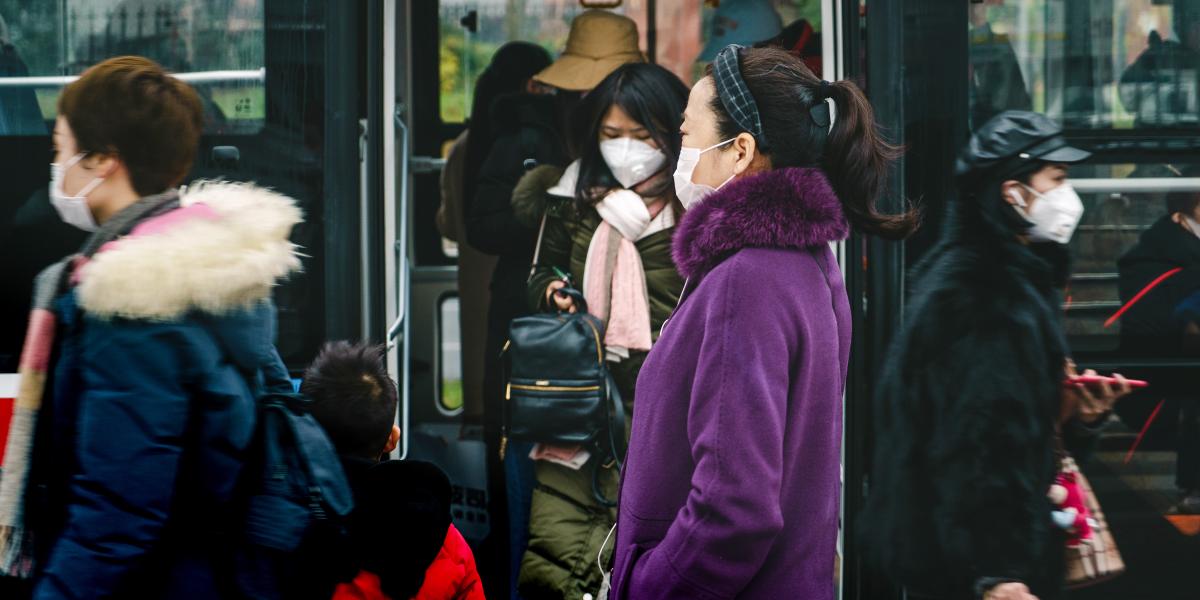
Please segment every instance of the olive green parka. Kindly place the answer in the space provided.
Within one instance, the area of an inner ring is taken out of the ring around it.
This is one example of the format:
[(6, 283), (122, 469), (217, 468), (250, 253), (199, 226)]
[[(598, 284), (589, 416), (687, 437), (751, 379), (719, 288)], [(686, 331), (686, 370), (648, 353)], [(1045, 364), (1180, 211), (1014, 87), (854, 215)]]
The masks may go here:
[[(600, 468), (600, 488), (608, 498), (616, 499), (619, 475), (615, 468), (605, 469), (593, 459), (578, 471), (540, 460), (536, 465), (537, 481), (532, 500), (529, 546), (522, 563), (518, 588), (527, 600), (549, 598), (580, 599), (586, 594), (596, 595), (602, 579), (596, 559), (616, 517), (616, 510), (602, 506), (592, 496), (592, 476), (594, 469)], [(570, 275), (573, 285), (581, 288), (589, 245), (602, 220), (598, 211), (571, 198), (548, 193), (563, 177), (564, 169), (545, 165), (528, 172), (513, 192), (513, 210), (518, 219), (537, 229), (544, 215), (546, 220), (537, 266), (528, 285), (528, 298), (532, 310), (549, 310), (546, 300), (547, 286), (560, 278), (556, 270)], [(673, 226), (635, 242), (643, 264), (649, 301), (652, 339), (656, 341), (662, 325), (676, 305), (684, 284), (671, 257)], [(636, 415), (633, 403), (635, 382), (647, 353), (631, 351), (628, 359), (608, 364), (629, 415)], [(604, 564), (608, 564), (611, 542), (604, 549)], [(665, 210), (678, 210), (674, 205)]]

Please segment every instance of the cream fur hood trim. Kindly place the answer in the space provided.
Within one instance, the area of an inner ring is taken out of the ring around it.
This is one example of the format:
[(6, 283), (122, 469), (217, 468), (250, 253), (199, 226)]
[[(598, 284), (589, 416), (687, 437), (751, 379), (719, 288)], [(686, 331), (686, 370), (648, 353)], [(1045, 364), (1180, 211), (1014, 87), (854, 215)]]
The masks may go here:
[(289, 241), (291, 228), (302, 221), (302, 213), (291, 198), (254, 184), (217, 181), (194, 182), (181, 197), (181, 206), (204, 204), (220, 217), (216, 219), (195, 218), (174, 225), (163, 231), (122, 238), (82, 267), (77, 293), (81, 307), (92, 316), (102, 318), (127, 318), (160, 321), (175, 320), (194, 310), (219, 315), (269, 299), (273, 285), (301, 266), (296, 246)]

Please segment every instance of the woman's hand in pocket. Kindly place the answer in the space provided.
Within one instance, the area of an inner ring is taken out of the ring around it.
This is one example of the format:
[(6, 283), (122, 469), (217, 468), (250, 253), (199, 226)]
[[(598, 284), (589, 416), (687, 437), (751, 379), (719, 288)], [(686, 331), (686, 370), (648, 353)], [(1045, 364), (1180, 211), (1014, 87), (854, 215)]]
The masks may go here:
[(984, 600), (1038, 600), (1038, 598), (1031, 593), (1029, 589), (1024, 583), (1016, 582), (1011, 582), (998, 585), (988, 590), (984, 596)]

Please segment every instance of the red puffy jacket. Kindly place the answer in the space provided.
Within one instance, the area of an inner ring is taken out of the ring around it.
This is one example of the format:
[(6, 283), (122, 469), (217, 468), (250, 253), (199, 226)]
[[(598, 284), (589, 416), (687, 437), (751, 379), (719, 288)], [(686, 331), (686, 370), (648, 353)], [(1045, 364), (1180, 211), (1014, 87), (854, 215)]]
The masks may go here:
[[(466, 541), (454, 526), (450, 524), (442, 547), (434, 561), (427, 570), (424, 582), (418, 593), (412, 600), (485, 600), (483, 589), (472, 552)], [(379, 576), (367, 571), (361, 571), (352, 582), (340, 584), (336, 590), (332, 600), (395, 600), (382, 593)]]

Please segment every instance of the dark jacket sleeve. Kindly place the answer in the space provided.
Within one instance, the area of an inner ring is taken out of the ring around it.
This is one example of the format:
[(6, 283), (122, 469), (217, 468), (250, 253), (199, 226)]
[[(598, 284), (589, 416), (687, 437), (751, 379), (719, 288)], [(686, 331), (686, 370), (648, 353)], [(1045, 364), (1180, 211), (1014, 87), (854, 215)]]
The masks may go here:
[(986, 577), (1034, 582), (1040, 580), (1045, 567), (1041, 549), (1050, 536), (1050, 507), (1046, 497), (1053, 468), (1052, 427), (1058, 405), (1051, 400), (1055, 389), (1045, 372), (1044, 354), (1033, 343), (1039, 336), (1018, 326), (996, 326), (971, 330), (923, 369), (910, 393), (933, 395), (934, 421), (927, 449), (935, 497), (941, 499), (934, 513), (935, 537), (943, 555), (965, 568), (964, 584)]
[(480, 170), (474, 200), (470, 204), (465, 220), (467, 239), (469, 244), (487, 254), (498, 255), (527, 252), (532, 238), (537, 231), (519, 221), (512, 210), (511, 202), (514, 189), (525, 171), (524, 161), (529, 158), (539, 162), (544, 158), (537, 155), (536, 151), (522, 151), (521, 137), (529, 137), (529, 133), (518, 132), (497, 138)]
[(86, 391), (79, 401), (76, 437), (77, 473), (72, 477), (67, 527), (51, 553), (33, 596), (38, 599), (109, 597), (125, 584), (124, 577), (142, 566), (143, 559), (161, 537), (164, 525), (170, 517), (189, 413), (188, 379), (194, 345), (201, 342), (182, 325), (89, 321), (82, 346), (81, 378)]
[[(538, 258), (538, 265), (528, 286), (530, 308), (535, 311), (549, 310), (550, 306), (546, 301), (545, 292), (550, 283), (559, 279), (555, 268), (565, 273), (570, 273), (570, 260), (572, 241), (570, 229), (562, 217), (548, 216)], [(581, 274), (572, 274), (572, 284), (577, 288), (582, 289)]]

